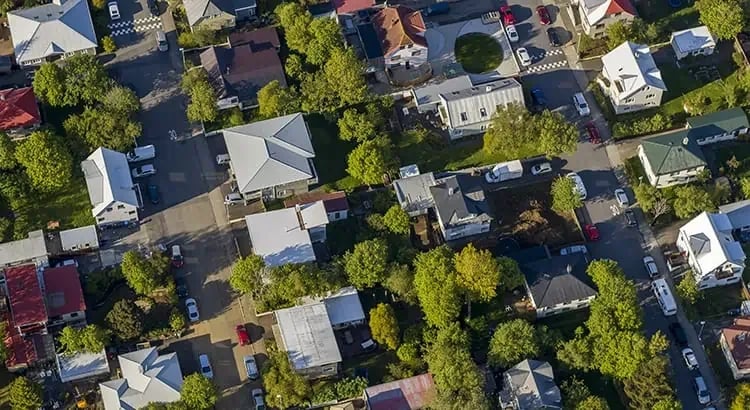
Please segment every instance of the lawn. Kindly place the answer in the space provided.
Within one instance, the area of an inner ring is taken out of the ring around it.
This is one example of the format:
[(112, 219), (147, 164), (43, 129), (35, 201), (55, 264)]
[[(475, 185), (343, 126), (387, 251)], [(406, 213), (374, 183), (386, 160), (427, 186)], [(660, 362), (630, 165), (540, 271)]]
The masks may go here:
[(494, 69), (499, 66), (503, 59), (502, 49), (499, 43), (489, 35), (481, 33), (470, 33), (457, 38), (455, 44), (455, 53), (457, 61), (461, 64), (466, 72), (471, 73), (483, 73)]
[(572, 311), (536, 320), (536, 326), (543, 325), (560, 332), (564, 339), (568, 340), (573, 338), (575, 334), (575, 330), (580, 326), (583, 326), (585, 322), (589, 317), (590, 312), (588, 308)]
[(395, 352), (386, 350), (380, 350), (372, 355), (348, 359), (343, 362), (343, 366), (342, 376), (349, 377), (355, 377), (355, 370), (362, 368), (367, 369), (367, 373), (369, 385), (375, 385), (385, 382), (385, 378), (388, 374), (387, 365), (398, 362)]
[(684, 305), (686, 314), (692, 321), (716, 319), (722, 317), (726, 317), (728, 311), (732, 309), (737, 309), (745, 299), (742, 292), (742, 286), (740, 282), (736, 284), (705, 289), (701, 293), (701, 299), (695, 305)]
[(339, 139), (337, 125), (326, 120), (323, 116), (314, 114), (306, 117), (316, 155), (315, 162), (319, 183), (326, 186), (330, 190), (343, 190), (350, 191), (363, 184), (347, 174), (347, 157), (356, 144)]
[(641, 162), (637, 155), (629, 158), (624, 161), (624, 171), (630, 185), (633, 186), (638, 185), (642, 180), (646, 179), (645, 171)]
[(667, 0), (643, 0), (636, 3), (639, 17), (648, 23), (657, 23), (661, 28), (662, 36), (661, 41), (668, 41), (671, 32), (686, 29), (700, 25), (698, 12), (692, 5), (693, 1), (689, 0), (690, 6), (677, 9), (673, 8), (669, 5)]

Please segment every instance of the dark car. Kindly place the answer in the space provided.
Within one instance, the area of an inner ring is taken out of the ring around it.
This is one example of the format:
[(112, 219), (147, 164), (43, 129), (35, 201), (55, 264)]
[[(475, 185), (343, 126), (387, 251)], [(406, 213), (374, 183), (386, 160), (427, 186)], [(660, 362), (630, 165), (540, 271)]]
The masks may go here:
[(148, 191), (148, 196), (150, 200), (151, 203), (155, 205), (160, 203), (160, 195), (159, 190), (157, 185), (150, 184), (147, 189)]
[(188, 294), (188, 288), (186, 283), (184, 279), (180, 278), (175, 278), (174, 280), (176, 288), (176, 293), (179, 298), (184, 299), (182, 298), (187, 298)]
[(551, 27), (547, 29), (547, 33), (550, 45), (554, 47), (558, 47), (561, 46), (560, 38), (559, 37), (556, 30)]
[(159, 11), (158, 4), (156, 0), (147, 0), (148, 7), (152, 15), (157, 16), (159, 15)]
[(532, 88), (530, 91), (533, 106), (538, 108), (543, 109), (547, 108), (547, 101), (545, 96), (542, 90), (538, 88)]
[(675, 322), (669, 324), (669, 329), (678, 345), (682, 347), (687, 346), (687, 338), (683, 328), (679, 323)]
[(626, 220), (628, 226), (634, 227), (637, 226), (637, 221), (635, 217), (634, 212), (629, 209), (624, 212)]
[(541, 5), (536, 8), (536, 11), (540, 19), (541, 24), (545, 25), (549, 25), (551, 23), (551, 19), (547, 9), (544, 5)]

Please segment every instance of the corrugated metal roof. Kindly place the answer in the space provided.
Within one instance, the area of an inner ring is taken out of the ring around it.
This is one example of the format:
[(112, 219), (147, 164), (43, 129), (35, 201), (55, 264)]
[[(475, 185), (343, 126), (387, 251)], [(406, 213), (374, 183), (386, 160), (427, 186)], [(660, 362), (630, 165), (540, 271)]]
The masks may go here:
[(457, 90), (439, 94), (444, 103), (451, 128), (457, 128), (490, 120), (499, 106), (504, 107), (510, 104), (518, 104), (522, 106), (525, 104), (523, 90), (519, 82), (511, 78), (478, 85), (461, 90)]
[(275, 311), (277, 323), (289, 358), (295, 369), (299, 370), (341, 362), (342, 358), (334, 335), (325, 305), (321, 303), (314, 303)]
[(365, 389), (365, 399), (370, 410), (416, 410), (428, 406), (434, 399), (436, 391), (433, 379), (431, 374), (427, 373), (409, 378), (369, 387)]

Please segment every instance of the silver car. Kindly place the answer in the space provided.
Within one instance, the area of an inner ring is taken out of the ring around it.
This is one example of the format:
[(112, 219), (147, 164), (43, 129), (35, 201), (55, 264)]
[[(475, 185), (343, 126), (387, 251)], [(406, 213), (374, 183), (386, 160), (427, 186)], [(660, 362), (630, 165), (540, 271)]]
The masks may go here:
[(538, 175), (548, 173), (552, 171), (552, 167), (551, 163), (547, 162), (537, 164), (531, 167), (531, 171), (532, 175)]
[(614, 191), (615, 198), (619, 205), (624, 208), (629, 206), (630, 205), (628, 197), (624, 189), (619, 188)]

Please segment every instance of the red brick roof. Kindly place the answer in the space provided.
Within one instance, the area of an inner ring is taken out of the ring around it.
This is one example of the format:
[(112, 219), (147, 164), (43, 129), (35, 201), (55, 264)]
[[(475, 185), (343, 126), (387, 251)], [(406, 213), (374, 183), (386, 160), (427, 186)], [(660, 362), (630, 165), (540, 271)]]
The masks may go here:
[(375, 0), (334, 0), (332, 2), (337, 14), (348, 14), (353, 13), (357, 11), (366, 9), (371, 7), (375, 5)]
[(80, 283), (79, 275), (76, 266), (71, 265), (54, 268), (46, 268), (43, 275), (46, 293), (47, 305), (47, 310), (49, 317), (53, 317), (80, 311), (85, 311), (86, 307), (84, 298)]
[(8, 289), (8, 296), (10, 303), (11, 318), (13, 323), (19, 327), (26, 325), (47, 322), (47, 314), (45, 304), (39, 284), (35, 265), (34, 264), (5, 268), (6, 285)]
[(8, 355), (5, 364), (8, 369), (29, 365), (37, 360), (37, 354), (35, 344), (31, 338), (23, 338), (18, 332), (17, 328), (10, 323), (7, 328), (8, 335), (4, 341), (8, 351)]
[(750, 317), (742, 317), (735, 319), (733, 324), (725, 328), (721, 331), (726, 341), (730, 352), (736, 364), (738, 369), (750, 369)]
[(383, 8), (373, 16), (372, 23), (375, 28), (379, 38), (384, 55), (388, 55), (401, 47), (414, 44), (427, 47), (427, 42), (423, 35), (426, 29), (421, 12), (402, 6), (396, 6)]
[(633, 15), (637, 15), (637, 12), (630, 0), (611, 0), (606, 12), (606, 15), (610, 15), (618, 13), (623, 12)]
[(427, 373), (409, 378), (369, 387), (365, 389), (365, 396), (369, 410), (417, 410), (428, 406), (434, 398), (436, 393), (434, 382), (431, 374)]
[(299, 204), (307, 204), (321, 200), (324, 201), (324, 207), (328, 213), (347, 210), (349, 209), (347, 198), (345, 192), (341, 191), (329, 193), (323, 192), (313, 192), (301, 194), (284, 201), (284, 207), (289, 208)]
[(21, 127), (27, 127), (39, 124), (41, 123), (41, 117), (38, 105), (32, 87), (0, 90), (0, 129), (5, 130), (9, 130)]

